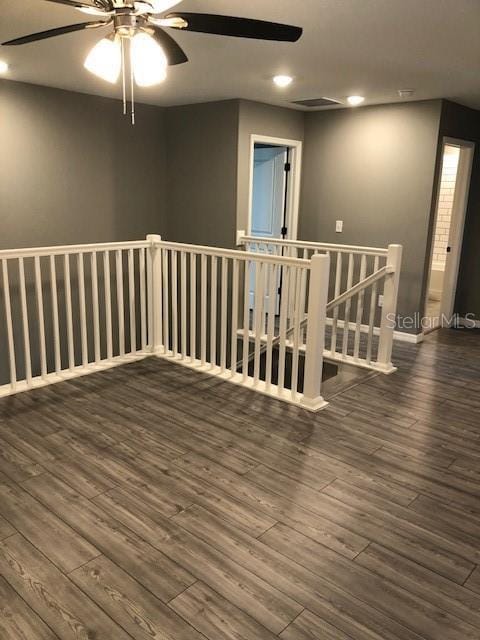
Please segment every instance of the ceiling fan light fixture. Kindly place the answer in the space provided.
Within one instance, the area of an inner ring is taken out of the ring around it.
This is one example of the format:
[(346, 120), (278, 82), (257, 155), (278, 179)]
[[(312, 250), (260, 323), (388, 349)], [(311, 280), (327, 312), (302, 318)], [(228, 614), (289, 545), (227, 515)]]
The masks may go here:
[(145, 4), (149, 12), (152, 12), (153, 8), (153, 13), (158, 14), (162, 13), (170, 9), (180, 3), (183, 0), (150, 0), (143, 2), (139, 0), (134, 4), (139, 5)]
[(168, 62), (164, 51), (155, 41), (151, 36), (144, 32), (139, 32), (131, 39), (131, 62), (135, 81), (138, 86), (145, 87), (152, 86), (166, 80)]
[(7, 62), (3, 60), (0, 60), (0, 74), (5, 74), (8, 72), (9, 68), (9, 66)]
[(122, 62), (121, 45), (120, 40), (114, 37), (104, 38), (95, 44), (89, 53), (84, 63), (84, 67), (90, 72), (108, 82), (115, 84), (119, 78)]
[(76, 7), (78, 10), (88, 15), (99, 16), (105, 17), (106, 13), (105, 11), (92, 6), (93, 7)]

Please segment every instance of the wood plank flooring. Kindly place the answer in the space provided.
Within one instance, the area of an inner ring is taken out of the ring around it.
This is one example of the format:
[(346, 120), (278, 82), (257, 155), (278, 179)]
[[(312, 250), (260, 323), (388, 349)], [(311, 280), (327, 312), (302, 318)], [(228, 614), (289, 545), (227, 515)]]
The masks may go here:
[(335, 397), (325, 411), (315, 415), (155, 358), (0, 400), (0, 640), (400, 640), (480, 640), (480, 333), (473, 331), (442, 330), (430, 334), (422, 345), (396, 344), (394, 357), (400, 371), (393, 375), (368, 377)]

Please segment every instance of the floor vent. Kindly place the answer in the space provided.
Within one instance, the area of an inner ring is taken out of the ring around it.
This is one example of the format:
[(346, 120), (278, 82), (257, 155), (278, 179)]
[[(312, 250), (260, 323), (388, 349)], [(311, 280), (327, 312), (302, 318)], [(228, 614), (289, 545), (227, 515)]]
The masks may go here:
[(333, 105), (342, 104), (338, 101), (333, 99), (322, 97), (323, 98), (310, 99), (294, 101), (291, 103), (293, 104), (310, 108), (320, 107), (324, 107)]

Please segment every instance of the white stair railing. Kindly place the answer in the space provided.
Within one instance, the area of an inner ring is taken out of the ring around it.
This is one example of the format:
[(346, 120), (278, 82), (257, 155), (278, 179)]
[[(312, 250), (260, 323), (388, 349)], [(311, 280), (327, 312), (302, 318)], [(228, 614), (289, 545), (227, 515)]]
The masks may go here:
[[(153, 290), (158, 302), (153, 305), (157, 315), (153, 340), (156, 355), (285, 401), (316, 411), (326, 405), (321, 395), (321, 385), (323, 361), (323, 346), (328, 285), (329, 259), (326, 255), (310, 260), (159, 241), (157, 237), (153, 245)], [(301, 325), (308, 304), (309, 317), (305, 338), (310, 348), (306, 356), (303, 348), (303, 331)], [(283, 296), (278, 310), (276, 300), (280, 272), (287, 295)], [(254, 299), (252, 305), (252, 282)]]
[[(310, 410), (317, 410), (326, 405), (321, 395), (325, 319), (328, 288), (329, 257), (318, 255), (311, 260), (165, 242), (159, 236), (149, 235), (145, 241), (64, 246), (0, 251), (1, 284), (0, 313), (0, 396), (13, 394), (94, 372), (154, 354)], [(277, 288), (281, 273), (286, 292), (277, 309)]]
[[(391, 358), (402, 247), (393, 244), (384, 249), (244, 238), (245, 245), (253, 251), (239, 251), (161, 241), (160, 236), (151, 235), (139, 242), (90, 244), (0, 251), (0, 308), (0, 397), (101, 370), (153, 354), (285, 401), (316, 411), (326, 405), (320, 392), (324, 357), (390, 373), (394, 369)], [(378, 308), (378, 295), (383, 295), (382, 309)]]
[(388, 248), (380, 248), (273, 239), (254, 236), (241, 236), (238, 241), (246, 250), (263, 254), (289, 256), (310, 259), (318, 254), (330, 256), (329, 301), (327, 308), (327, 327), (324, 358), (390, 373), (396, 370), (391, 361), (402, 254), (402, 246), (390, 244)]
[(0, 397), (46, 385), (100, 370), (143, 357), (149, 352), (147, 317), (147, 283), (146, 274), (150, 260), (148, 252), (151, 241), (135, 242), (73, 245), (0, 251), (1, 289), (4, 313), (0, 314), (0, 376), (4, 384), (0, 384)]

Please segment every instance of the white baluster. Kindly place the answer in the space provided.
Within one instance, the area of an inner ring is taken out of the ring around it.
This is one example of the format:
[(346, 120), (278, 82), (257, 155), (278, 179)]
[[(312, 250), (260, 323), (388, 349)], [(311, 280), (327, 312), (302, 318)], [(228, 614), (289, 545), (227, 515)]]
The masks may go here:
[(107, 356), (108, 360), (112, 359), (113, 355), (112, 319), (111, 288), (110, 257), (109, 251), (104, 251), (103, 256), (104, 291), (105, 301), (105, 316), (106, 334)]
[(130, 339), (130, 351), (135, 354), (137, 350), (136, 337), (136, 306), (135, 283), (134, 256), (133, 249), (128, 249), (128, 282), (129, 304), (129, 317)]
[(35, 270), (35, 284), (37, 307), (39, 336), (40, 358), (41, 374), (42, 378), (45, 378), (47, 374), (46, 351), (45, 336), (45, 326), (44, 319), (43, 300), (42, 281), (40, 261), (39, 256), (35, 256), (34, 260)]
[(279, 391), (282, 391), (285, 387), (285, 369), (286, 347), (286, 333), (289, 316), (290, 296), (290, 282), (292, 274), (292, 267), (286, 265), (283, 269), (283, 278), (281, 299), (280, 308), (279, 344), (278, 384)]
[(177, 264), (177, 251), (173, 250), (171, 252), (171, 305), (172, 309), (171, 313), (172, 319), (172, 348), (173, 354), (176, 358), (179, 352), (178, 343), (178, 287)]
[(243, 345), (242, 368), (243, 382), (245, 383), (248, 378), (249, 335), (250, 325), (250, 266), (255, 263), (245, 259), (244, 274), (244, 295), (243, 318)]
[(163, 312), (163, 341), (164, 353), (169, 353), (169, 348), (170, 340), (169, 336), (170, 314), (169, 291), (169, 249), (164, 248), (162, 251), (162, 266), (163, 288), (162, 286), (163, 300), (162, 304)]
[(72, 309), (71, 288), (70, 263), (68, 254), (64, 254), (64, 281), (65, 291), (66, 313), (67, 332), (68, 354), (69, 370), (73, 371), (75, 364), (75, 357), (73, 335), (73, 324)]
[[(345, 303), (344, 325), (343, 334), (343, 339), (342, 354), (345, 358), (348, 352), (349, 324), (350, 320), (351, 298), (349, 298)], [(350, 252), (349, 257), (347, 277), (347, 290), (351, 288), (353, 280), (354, 256)]]
[[(358, 293), (357, 302), (356, 327), (355, 331), (354, 346), (354, 358), (358, 359), (359, 357), (361, 328), (363, 315), (364, 298), (365, 294), (365, 290), (363, 289)], [(366, 255), (362, 254), (361, 258), (360, 273), (360, 281), (364, 280), (366, 275)]]
[[(377, 301), (377, 281), (372, 285), (370, 301), (369, 322), (366, 359), (367, 364), (370, 364), (372, 359), (373, 339), (375, 322), (375, 318)], [(373, 271), (376, 272), (379, 267), (379, 257), (375, 256), (374, 262), (374, 266)]]
[(202, 366), (206, 364), (207, 342), (207, 256), (203, 254), (201, 256), (201, 330), (201, 344), (200, 353)]
[(194, 362), (196, 358), (196, 299), (197, 295), (196, 288), (196, 254), (192, 253), (190, 255), (190, 357), (192, 362)]
[(256, 262), (255, 285), (254, 312), (254, 330), (255, 336), (254, 341), (254, 385), (257, 385), (259, 381), (260, 369), (261, 338), (263, 333), (264, 325), (263, 325), (265, 294), (264, 290), (265, 280), (265, 264), (260, 262)]
[(220, 356), (220, 361), (221, 373), (224, 373), (226, 369), (227, 335), (227, 326), (228, 318), (227, 314), (228, 308), (228, 291), (227, 287), (228, 281), (228, 259), (222, 256), (221, 267), (221, 309), (220, 313), (221, 321)]
[[(336, 353), (337, 343), (337, 333), (339, 310), (338, 306), (333, 309), (332, 333), (331, 336), (331, 352), (332, 356)], [(337, 255), (336, 264), (335, 281), (334, 298), (338, 297), (340, 293), (342, 270), (342, 253), (338, 251)]]
[(275, 329), (275, 312), (277, 289), (278, 276), (277, 265), (273, 264), (268, 264), (269, 276), (268, 305), (267, 334), (266, 361), (266, 373), (265, 377), (266, 389), (269, 390), (271, 386), (272, 378), (273, 341)]
[(100, 338), (99, 306), (98, 289), (97, 258), (96, 252), (90, 253), (91, 269), (92, 301), (93, 310), (94, 346), (94, 355), (95, 363), (99, 363), (101, 359)]
[(295, 287), (294, 291), (293, 336), (292, 361), (291, 392), (292, 399), (296, 398), (298, 386), (299, 355), (300, 337), (300, 324), (304, 316), (302, 305), (305, 297), (305, 291), (302, 291), (302, 273), (303, 269), (296, 268), (294, 278)]
[(50, 283), (51, 289), (52, 311), (52, 318), (54, 341), (54, 348), (55, 370), (57, 374), (61, 371), (61, 348), (59, 326), (58, 298), (55, 256), (50, 254)]
[(118, 334), (119, 346), (119, 352), (120, 356), (125, 356), (125, 339), (124, 316), (124, 305), (123, 282), (123, 267), (122, 250), (116, 250), (116, 275), (117, 297)]
[(182, 360), (186, 359), (187, 353), (187, 257), (185, 251), (182, 251), (180, 259), (181, 277), (181, 301), (180, 305), (181, 317), (181, 348)]
[(141, 247), (139, 251), (139, 281), (140, 303), (141, 334), (141, 350), (145, 353), (147, 345), (147, 325), (146, 302), (146, 292), (145, 288), (146, 282), (146, 266), (145, 261), (146, 255), (145, 248)]
[(15, 391), (17, 387), (15, 345), (13, 331), (11, 306), (9, 278), (8, 271), (8, 263), (7, 259), (2, 259), (3, 284), (4, 294), (5, 313), (7, 330), (7, 334), (9, 357), (10, 385), (12, 391)]
[[(230, 368), (233, 374), (235, 374), (237, 370), (238, 346), (238, 338), (237, 334), (238, 326), (239, 302), (239, 260), (234, 258), (233, 260), (232, 273), (232, 304), (231, 327), (231, 361)], [(245, 260), (245, 265), (248, 263)]]
[(27, 303), (25, 280), (24, 261), (22, 256), (19, 260), (19, 278), (20, 292), (22, 316), (22, 321), (24, 344), (25, 368), (26, 379), (28, 387), (31, 387), (32, 379), (31, 359), (30, 342), (29, 327)]
[(211, 294), (210, 303), (211, 307), (210, 312), (210, 362), (213, 369), (216, 365), (217, 328), (217, 278), (218, 272), (217, 257), (212, 255), (211, 260), (211, 281), (210, 290)]

